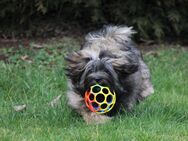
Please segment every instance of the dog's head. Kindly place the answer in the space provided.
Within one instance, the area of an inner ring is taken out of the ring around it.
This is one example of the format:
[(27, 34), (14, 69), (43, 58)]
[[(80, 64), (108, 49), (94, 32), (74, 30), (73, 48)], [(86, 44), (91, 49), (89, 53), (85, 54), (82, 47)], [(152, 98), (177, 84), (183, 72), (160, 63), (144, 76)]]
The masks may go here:
[[(138, 59), (134, 52), (129, 48), (128, 44), (129, 40), (127, 32), (131, 32), (129, 28), (123, 29), (113, 29), (105, 28), (105, 32), (103, 28), (103, 30), (99, 32), (94, 33), (86, 35), (86, 42), (83, 48), (80, 50), (71, 54), (66, 57), (67, 65), (67, 75), (71, 81), (73, 85), (75, 90), (77, 90), (80, 94), (84, 94), (85, 91), (91, 86), (97, 83), (103, 86), (107, 86), (113, 90), (118, 91), (123, 91), (123, 85), (121, 81), (121, 77), (125, 77), (133, 73), (138, 70)], [(121, 30), (126, 30), (124, 32)]]

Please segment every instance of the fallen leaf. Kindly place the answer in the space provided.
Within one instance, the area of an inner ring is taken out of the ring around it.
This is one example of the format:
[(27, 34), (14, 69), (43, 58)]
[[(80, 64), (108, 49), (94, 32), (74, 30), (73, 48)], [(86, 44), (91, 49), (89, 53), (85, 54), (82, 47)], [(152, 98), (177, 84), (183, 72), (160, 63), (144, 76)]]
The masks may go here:
[(60, 100), (62, 96), (63, 95), (59, 95), (53, 99), (49, 104), (51, 107), (54, 107), (60, 104), (61, 101)]
[(28, 55), (24, 55), (19, 58), (23, 61), (27, 61), (28, 63), (32, 63), (32, 61)]
[(43, 46), (39, 44), (32, 44), (33, 49), (34, 48), (39, 49), (43, 48)]
[(156, 51), (150, 51), (144, 54), (147, 56), (152, 55), (152, 56), (157, 57), (161, 54), (160, 53)]
[(26, 104), (22, 104), (24, 105), (19, 105), (13, 106), (14, 111), (18, 112), (22, 112), (22, 111), (26, 110)]
[(141, 38), (140, 41), (144, 43), (146, 45), (151, 45), (155, 43), (155, 41), (153, 40), (148, 40)]
[(29, 56), (28, 55), (24, 55), (19, 58), (24, 61), (25, 61), (29, 59)]

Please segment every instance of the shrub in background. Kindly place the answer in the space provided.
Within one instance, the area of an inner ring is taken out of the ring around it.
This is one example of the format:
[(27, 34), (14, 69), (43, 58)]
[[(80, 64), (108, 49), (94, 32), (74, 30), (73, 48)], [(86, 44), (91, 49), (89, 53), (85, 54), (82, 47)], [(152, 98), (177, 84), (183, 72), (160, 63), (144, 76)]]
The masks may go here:
[(165, 37), (178, 38), (176, 37), (183, 38), (188, 34), (188, 11), (187, 13), (188, 1), (186, 0), (167, 0), (169, 1), (159, 0), (154, 1), (146, 0), (106, 0), (91, 0), (87, 1), (83, 0), (0, 0), (0, 20), (1, 28), (12, 27), (22, 27), (23, 29), (27, 29), (35, 22), (35, 19), (50, 19), (55, 17), (63, 21), (73, 21), (80, 24), (82, 27), (97, 26), (110, 23), (115, 24), (126, 24), (135, 28), (138, 32), (138, 36), (139, 38), (159, 40), (167, 38)]

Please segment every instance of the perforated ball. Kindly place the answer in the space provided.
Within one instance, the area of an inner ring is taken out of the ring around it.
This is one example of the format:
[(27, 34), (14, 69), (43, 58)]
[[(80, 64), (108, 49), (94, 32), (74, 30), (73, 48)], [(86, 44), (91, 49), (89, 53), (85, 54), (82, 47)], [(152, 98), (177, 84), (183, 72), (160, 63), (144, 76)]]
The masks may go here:
[(106, 113), (110, 111), (114, 106), (116, 101), (116, 96), (115, 92), (112, 93), (108, 87), (102, 86), (98, 84), (94, 84), (96, 85), (91, 86), (89, 90), (85, 92), (85, 102), (87, 107), (93, 112), (103, 114), (101, 113)]

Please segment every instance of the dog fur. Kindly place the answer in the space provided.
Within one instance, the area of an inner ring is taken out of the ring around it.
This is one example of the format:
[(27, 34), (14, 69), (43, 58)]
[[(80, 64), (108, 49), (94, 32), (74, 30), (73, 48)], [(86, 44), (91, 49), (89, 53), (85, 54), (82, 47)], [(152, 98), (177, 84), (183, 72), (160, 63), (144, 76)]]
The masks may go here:
[[(153, 87), (150, 80), (150, 74), (149, 70), (147, 66), (144, 62), (141, 54), (139, 50), (135, 46), (131, 39), (132, 34), (136, 33), (132, 29), (132, 27), (120, 26), (104, 26), (101, 30), (89, 33), (85, 38), (85, 42), (79, 51), (69, 54), (66, 58), (67, 63), (66, 70), (66, 74), (68, 78), (68, 90), (67, 94), (69, 103), (70, 106), (83, 116), (84, 120), (88, 123), (102, 123), (106, 121), (111, 119), (114, 115), (123, 111), (130, 111), (134, 105), (142, 100), (154, 92)], [(88, 110), (85, 104), (84, 99), (84, 94), (87, 89), (92, 85), (97, 83), (107, 86), (112, 90), (116, 91), (116, 103), (113, 109), (107, 113), (102, 115), (94, 113)]]

